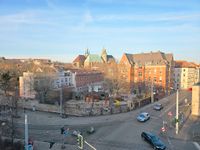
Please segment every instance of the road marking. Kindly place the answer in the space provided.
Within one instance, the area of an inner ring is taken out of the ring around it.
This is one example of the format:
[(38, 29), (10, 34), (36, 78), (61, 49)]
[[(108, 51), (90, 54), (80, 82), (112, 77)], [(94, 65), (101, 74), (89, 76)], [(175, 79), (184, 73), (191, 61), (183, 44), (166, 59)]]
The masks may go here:
[(151, 114), (150, 118), (155, 119), (161, 119), (159, 117), (153, 116)]
[[(163, 112), (158, 116), (161, 117), (173, 107), (177, 104), (175, 103), (173, 104), (169, 107)], [(182, 102), (184, 98), (185, 99), (186, 95), (183, 99), (182, 97), (182, 101), (181, 99)], [(179, 101), (180, 103), (180, 100)]]
[(171, 150), (173, 150), (174, 149), (172, 144), (168, 136), (167, 135), (167, 140), (171, 148)]
[(197, 142), (193, 142), (193, 143), (197, 149), (198, 150), (200, 150), (200, 146)]

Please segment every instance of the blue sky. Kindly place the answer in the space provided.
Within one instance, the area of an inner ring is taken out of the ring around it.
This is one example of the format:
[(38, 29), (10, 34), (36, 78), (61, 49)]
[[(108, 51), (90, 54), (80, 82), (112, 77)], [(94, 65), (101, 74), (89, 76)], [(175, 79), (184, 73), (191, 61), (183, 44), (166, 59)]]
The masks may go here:
[(120, 60), (123, 53), (137, 53), (153, 51), (161, 51), (174, 54), (175, 59), (183, 59), (200, 63), (200, 0), (110, 0), (0, 0), (0, 56), (12, 58), (27, 58), (31, 57), (48, 58), (59, 61), (70, 62), (79, 54), (83, 54), (88, 47), (90, 52), (96, 54), (100, 54), (103, 47), (107, 48), (107, 52)]

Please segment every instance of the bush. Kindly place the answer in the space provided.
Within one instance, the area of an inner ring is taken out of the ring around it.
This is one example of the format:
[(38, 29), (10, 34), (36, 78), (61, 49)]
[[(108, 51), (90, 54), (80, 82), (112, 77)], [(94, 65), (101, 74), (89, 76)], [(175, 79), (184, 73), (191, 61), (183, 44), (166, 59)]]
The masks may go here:
[(0, 150), (23, 150), (24, 148), (23, 144), (19, 141), (12, 144), (12, 141), (10, 139), (6, 139), (4, 140), (0, 138)]

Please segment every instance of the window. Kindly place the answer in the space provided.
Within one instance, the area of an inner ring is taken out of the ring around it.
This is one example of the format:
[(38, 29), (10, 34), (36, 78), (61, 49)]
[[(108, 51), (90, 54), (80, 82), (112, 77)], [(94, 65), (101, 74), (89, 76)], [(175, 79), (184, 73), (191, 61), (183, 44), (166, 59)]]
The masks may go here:
[(138, 75), (140, 78), (142, 76), (142, 72), (139, 72)]

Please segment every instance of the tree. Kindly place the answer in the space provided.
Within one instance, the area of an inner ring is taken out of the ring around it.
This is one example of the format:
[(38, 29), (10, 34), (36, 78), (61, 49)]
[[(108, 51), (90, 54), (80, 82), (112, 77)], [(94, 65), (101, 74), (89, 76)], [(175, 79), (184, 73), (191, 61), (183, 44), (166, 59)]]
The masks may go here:
[(41, 103), (45, 103), (47, 100), (49, 92), (52, 90), (53, 83), (53, 79), (49, 76), (42, 75), (35, 77), (34, 82), (34, 89), (36, 92), (39, 99)]
[(9, 70), (8, 72), (2, 73), (0, 76), (0, 87), (4, 92), (5, 95), (7, 95), (7, 92), (10, 87), (11, 82), (10, 82), (12, 77), (11, 76)]
[[(0, 86), (3, 91), (4, 91), (6, 103), (8, 103), (9, 107), (11, 107), (11, 115), (9, 115), (8, 116), (7, 120), (9, 120), (9, 116), (11, 117), (11, 123), (9, 127), (10, 127), (11, 133), (12, 144), (13, 144), (14, 138), (15, 129), (13, 119), (14, 116), (18, 116), (17, 115), (17, 99), (18, 101), (17, 97), (18, 93), (17, 89), (18, 85), (18, 78), (15, 73), (12, 73), (12, 74), (8, 71), (9, 72), (2, 73), (0, 77), (1, 77), (0, 80), (1, 86)], [(13, 114), (13, 110), (15, 109), (15, 115)], [(9, 91), (9, 94), (6, 92)]]

